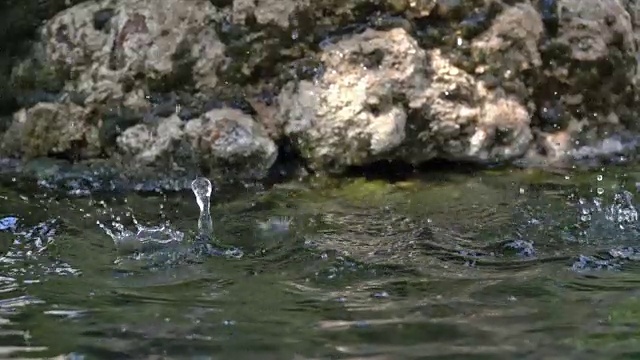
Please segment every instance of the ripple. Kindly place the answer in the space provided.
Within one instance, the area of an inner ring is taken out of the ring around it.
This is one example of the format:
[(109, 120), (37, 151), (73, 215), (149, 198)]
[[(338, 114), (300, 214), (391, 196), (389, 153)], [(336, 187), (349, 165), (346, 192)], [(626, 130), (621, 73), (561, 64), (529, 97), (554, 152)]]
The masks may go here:
[[(600, 192), (596, 181), (591, 192), (560, 180), (560, 185), (506, 184), (515, 181), (509, 175), (495, 183), (487, 177), (422, 185), (373, 184), (356, 195), (344, 191), (327, 194), (313, 187), (270, 189), (255, 195), (248, 192), (229, 202), (213, 196), (212, 211), (216, 240), (229, 246), (210, 247), (212, 256), (190, 257), (180, 252), (191, 245), (197, 221), (191, 194), (101, 194), (92, 179), (65, 179), (63, 189), (89, 189), (72, 194), (55, 192), (55, 183), (47, 196), (3, 193), (0, 241), (8, 247), (0, 259), (0, 338), (6, 346), (38, 348), (22, 357), (39, 355), (111, 358), (194, 357), (215, 353), (226, 358), (370, 358), (375, 359), (443, 357), (531, 359), (545, 357), (607, 358), (613, 354), (635, 351), (637, 309), (632, 300), (638, 296), (640, 265), (637, 244), (639, 229), (634, 195), (619, 188)], [(122, 247), (127, 236), (138, 238), (142, 247), (128, 251)]]

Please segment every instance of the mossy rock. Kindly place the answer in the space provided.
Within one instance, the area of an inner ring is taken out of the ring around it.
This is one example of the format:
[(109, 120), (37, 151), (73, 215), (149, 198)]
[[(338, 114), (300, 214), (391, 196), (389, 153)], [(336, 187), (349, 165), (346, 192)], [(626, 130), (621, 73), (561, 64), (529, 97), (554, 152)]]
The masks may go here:
[(54, 93), (61, 91), (63, 89), (65, 81), (65, 76), (58, 71), (55, 67), (45, 66), (32, 59), (30, 59), (23, 62), (14, 68), (10, 79), (11, 85), (17, 92), (23, 92), (36, 90)]

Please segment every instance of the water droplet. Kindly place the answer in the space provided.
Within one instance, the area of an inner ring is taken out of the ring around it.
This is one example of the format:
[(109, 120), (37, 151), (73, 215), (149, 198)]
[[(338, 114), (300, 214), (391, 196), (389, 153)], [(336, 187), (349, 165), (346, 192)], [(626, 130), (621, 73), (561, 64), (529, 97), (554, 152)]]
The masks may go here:
[(377, 292), (373, 294), (373, 297), (378, 298), (385, 298), (389, 297), (389, 294), (385, 291), (381, 291), (383, 292)]

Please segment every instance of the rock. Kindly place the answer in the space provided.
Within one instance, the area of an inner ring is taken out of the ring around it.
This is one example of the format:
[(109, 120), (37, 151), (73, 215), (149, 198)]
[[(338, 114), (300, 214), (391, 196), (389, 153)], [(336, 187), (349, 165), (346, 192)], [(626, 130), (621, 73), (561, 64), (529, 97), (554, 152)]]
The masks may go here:
[(556, 132), (566, 132), (572, 146), (557, 160), (566, 161), (581, 152), (569, 151), (593, 145), (599, 146), (603, 139), (613, 136), (627, 137), (631, 131), (637, 133), (640, 128), (637, 123), (637, 96), (638, 46), (631, 17), (620, 0), (558, 0), (558, 34), (544, 43), (541, 49), (544, 66), (537, 82), (532, 85), (537, 109), (537, 118), (534, 124), (542, 129), (541, 148), (556, 153), (552, 146), (545, 146), (547, 136)]
[(558, 4), (561, 29), (557, 38), (557, 42), (566, 46), (570, 49), (570, 56), (574, 59), (580, 61), (593, 61), (600, 60), (609, 55), (613, 49), (609, 47), (615, 43), (623, 52), (634, 51), (636, 47), (634, 43), (634, 34), (630, 16), (624, 7), (620, 0), (588, 0), (584, 1), (574, 0), (559, 0)]
[(277, 148), (275, 144), (268, 136), (265, 128), (250, 116), (234, 109), (224, 108), (208, 111), (199, 118), (187, 122), (184, 129), (185, 134), (194, 152), (198, 157), (201, 165), (224, 176), (229, 172), (236, 173), (241, 177), (263, 179), (277, 158)]
[(299, 0), (295, 1), (289, 0), (264, 0), (260, 1), (252, 0), (235, 0), (233, 3), (233, 12), (232, 14), (234, 23), (246, 23), (247, 16), (252, 16), (258, 24), (264, 25), (269, 24), (273, 24), (287, 29), (290, 25), (290, 20), (295, 18), (296, 12), (309, 7), (311, 4), (311, 0)]
[(422, 129), (417, 135), (420, 146), (411, 145), (408, 150), (412, 164), (435, 158), (480, 163), (497, 163), (513, 160), (525, 154), (533, 137), (530, 128), (530, 115), (520, 99), (507, 93), (501, 88), (490, 88), (485, 81), (479, 81), (453, 64), (438, 49), (428, 52), (427, 61), (431, 67), (427, 85), (425, 89), (416, 93), (408, 105), (417, 112), (415, 129)]
[(0, 114), (5, 115), (17, 110), (15, 102), (15, 88), (10, 81), (11, 70), (16, 60), (24, 56), (25, 44), (32, 39), (39, 26), (60, 11), (84, 0), (5, 0), (0, 2), (0, 41), (2, 52), (0, 59)]
[(393, 103), (394, 96), (401, 95), (405, 87), (410, 87), (412, 82), (421, 78), (424, 67), (424, 52), (404, 30), (397, 29), (389, 32), (379, 32), (371, 30), (329, 46), (321, 57), (326, 68), (325, 72), (318, 82), (305, 81), (289, 83), (283, 90), (279, 98), (280, 116), (284, 123), (284, 133), (292, 139), (304, 157), (308, 158), (312, 167), (338, 171), (352, 165), (362, 165), (376, 160), (390, 157), (405, 138), (406, 112), (402, 105)]
[(124, 100), (129, 92), (142, 88), (147, 93), (167, 90), (179, 86), (191, 86), (197, 91), (207, 92), (215, 88), (218, 82), (216, 74), (217, 68), (225, 59), (224, 48), (215, 31), (215, 24), (219, 14), (216, 8), (207, 0), (154, 1), (148, 0), (118, 0), (114, 1), (91, 1), (79, 4), (59, 13), (46, 23), (40, 32), (41, 43), (36, 44), (31, 58), (15, 68), (13, 76), (14, 82), (19, 83), (45, 71), (54, 72), (55, 77), (65, 77), (64, 91), (85, 94), (85, 105), (91, 105)]
[(158, 166), (169, 165), (175, 168), (181, 165), (176, 163), (172, 157), (178, 142), (183, 138), (183, 126), (182, 122), (176, 114), (166, 118), (160, 119), (157, 124), (138, 124), (127, 129), (117, 138), (116, 142), (119, 148), (127, 155), (131, 157), (130, 162), (144, 166)]
[(40, 103), (29, 109), (23, 109), (14, 114), (13, 120), (3, 138), (0, 147), (0, 153), (5, 156), (14, 156), (30, 158), (65, 154), (73, 158), (84, 159), (98, 156), (101, 151), (98, 139), (98, 129), (96, 125), (91, 123), (91, 115), (86, 108), (68, 102), (66, 103)]
[(531, 96), (532, 92), (523, 79), (527, 71), (538, 70), (542, 65), (542, 60), (538, 45), (545, 30), (541, 16), (529, 3), (523, 3), (508, 8), (498, 15), (489, 28), (471, 41), (471, 52), (476, 61), (475, 73), (482, 80), (493, 83), (493, 87), (498, 86), (524, 101)]
[[(314, 170), (339, 171), (384, 160), (398, 160), (414, 164), (434, 159), (500, 164), (518, 160), (570, 164), (573, 160), (628, 150), (640, 132), (637, 89), (639, 82), (640, 11), (636, 2), (625, 0), (487, 1), (441, 0), (155, 0), (53, 1), (41, 1), (60, 11), (42, 25), (29, 56), (12, 67), (11, 81), (3, 86), (15, 92), (9, 100), (0, 83), (0, 104), (16, 102), (22, 108), (11, 123), (0, 119), (0, 132), (7, 131), (1, 153), (26, 157), (53, 154), (60, 157), (123, 156), (126, 164), (173, 169), (203, 168), (222, 177), (233, 169), (250, 177), (263, 177), (276, 155), (274, 142), (293, 146)], [(54, 114), (64, 114), (82, 124), (80, 132), (71, 131)], [(10, 67), (14, 60), (0, 58), (0, 69)], [(38, 118), (56, 118), (44, 128)], [(59, 141), (52, 140), (53, 131), (61, 133)]]
[[(44, 24), (39, 33), (40, 39), (34, 45), (30, 56), (13, 68), (12, 81), (27, 103), (35, 100), (33, 89), (43, 89), (48, 102), (71, 98), (76, 105), (49, 104), (51, 115), (42, 114), (42, 104), (17, 113), (15, 120), (8, 133), (9, 138), (20, 129), (20, 137), (13, 137), (2, 146), (6, 154), (44, 155), (68, 151), (72, 146), (81, 146), (83, 154), (96, 154), (95, 148), (104, 150), (108, 156), (123, 157), (124, 164), (177, 171), (221, 164), (231, 173), (244, 157), (260, 158), (248, 164), (262, 177), (277, 154), (274, 143), (264, 136), (251, 118), (240, 113), (227, 112), (220, 116), (227, 117), (204, 122), (204, 131), (219, 131), (221, 138), (215, 141), (202, 140), (211, 147), (205, 149), (201, 143), (193, 144), (198, 126), (181, 121), (181, 99), (176, 94), (186, 94), (192, 108), (202, 107), (193, 98), (208, 99), (218, 91), (219, 83), (217, 73), (220, 65), (226, 61), (225, 49), (216, 32), (222, 14), (209, 0), (100, 0), (81, 3), (59, 13)], [(90, 141), (82, 142), (87, 136), (85, 129), (69, 134), (65, 132), (77, 126), (77, 121), (69, 121), (66, 128), (62, 123), (64, 117), (55, 115), (65, 110), (68, 118), (96, 125), (90, 129), (99, 135)], [(44, 134), (39, 118), (54, 118)], [(159, 94), (168, 94), (169, 101), (157, 103), (152, 100)], [(50, 138), (52, 125), (60, 137), (57, 144)], [(266, 160), (257, 155), (262, 150)], [(208, 112), (207, 119), (217, 113)], [(196, 119), (200, 112), (188, 117)], [(205, 155), (206, 149), (214, 152)], [(256, 139), (246, 138), (255, 135)]]
[(493, 90), (447, 60), (438, 49), (427, 51), (420, 48), (412, 37), (404, 29), (393, 29), (389, 31), (368, 30), (327, 47), (321, 58), (326, 68), (324, 74), (317, 82), (306, 81), (288, 83), (279, 97), (280, 113), (285, 134), (291, 138), (313, 168), (339, 172), (349, 166), (369, 164), (379, 160), (401, 160), (416, 164), (434, 158), (480, 162), (495, 162), (517, 158), (525, 153), (532, 138), (527, 110), (518, 99), (499, 90)]
[(162, 119), (156, 124), (139, 124), (124, 131), (117, 139), (118, 147), (125, 156), (126, 162), (130, 164), (168, 170), (181, 170), (206, 169), (213, 178), (240, 178), (257, 179), (264, 178), (277, 157), (277, 147), (266, 135), (266, 130), (251, 117), (237, 110), (225, 108), (211, 110), (197, 118), (184, 123), (176, 114)]

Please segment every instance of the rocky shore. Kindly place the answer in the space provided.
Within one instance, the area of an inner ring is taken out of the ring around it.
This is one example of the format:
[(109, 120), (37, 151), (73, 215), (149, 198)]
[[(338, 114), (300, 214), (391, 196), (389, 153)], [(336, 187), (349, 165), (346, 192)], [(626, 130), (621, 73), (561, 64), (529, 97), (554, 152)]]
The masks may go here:
[[(25, 1), (39, 10), (33, 16), (47, 17), (41, 25), (9, 23), (3, 42), (12, 46), (0, 63), (4, 85), (0, 89), (0, 157), (26, 160), (47, 157), (78, 162), (105, 161), (125, 169), (139, 169), (166, 174), (200, 172), (215, 178), (264, 179), (281, 157), (292, 154), (308, 172), (342, 173), (349, 168), (390, 161), (416, 165), (432, 160), (525, 166), (564, 167), (582, 161), (632, 158), (640, 132), (638, 86), (639, 71), (640, 6), (632, 0), (548, 0), (530, 1), (466, 0), (156, 0)], [(17, 11), (22, 3), (7, 1), (0, 8)]]

